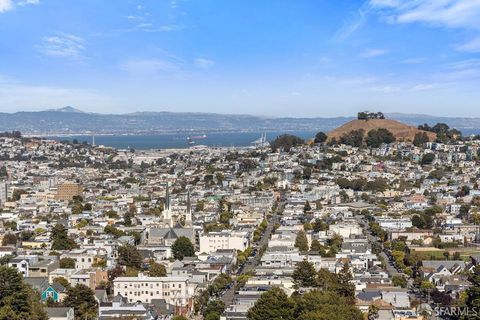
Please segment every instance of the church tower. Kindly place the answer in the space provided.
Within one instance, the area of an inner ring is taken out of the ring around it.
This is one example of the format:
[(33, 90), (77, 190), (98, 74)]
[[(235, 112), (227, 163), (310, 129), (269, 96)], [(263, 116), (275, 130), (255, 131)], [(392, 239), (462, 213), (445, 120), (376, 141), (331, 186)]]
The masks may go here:
[(170, 207), (170, 197), (169, 188), (169, 184), (167, 181), (166, 187), (165, 206), (163, 213), (163, 223), (165, 227), (173, 227), (172, 213)]
[(191, 206), (190, 193), (190, 189), (188, 189), (187, 194), (187, 205), (185, 221), (185, 226), (192, 226), (192, 215)]

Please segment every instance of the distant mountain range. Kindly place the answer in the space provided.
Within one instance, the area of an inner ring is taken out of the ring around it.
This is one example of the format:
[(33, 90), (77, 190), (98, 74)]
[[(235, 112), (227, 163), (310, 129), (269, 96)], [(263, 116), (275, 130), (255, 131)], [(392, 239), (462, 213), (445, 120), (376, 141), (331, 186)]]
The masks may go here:
[[(357, 117), (307, 118), (279, 117), (275, 118), (244, 115), (205, 113), (151, 112), (140, 112), (125, 114), (107, 114), (89, 113), (70, 107), (42, 111), (30, 112), (0, 113), (0, 131), (7, 131), (18, 130), (25, 134), (32, 135), (62, 135), (85, 134), (151, 134), (180, 132), (187, 133), (229, 132), (250, 131), (260, 132), (265, 131), (330, 131), (356, 118)], [(425, 123), (432, 125), (439, 122), (443, 122), (468, 134), (475, 132), (480, 132), (480, 118), (441, 117), (421, 115), (393, 113), (385, 114), (387, 118), (394, 119), (407, 124), (415, 126)]]

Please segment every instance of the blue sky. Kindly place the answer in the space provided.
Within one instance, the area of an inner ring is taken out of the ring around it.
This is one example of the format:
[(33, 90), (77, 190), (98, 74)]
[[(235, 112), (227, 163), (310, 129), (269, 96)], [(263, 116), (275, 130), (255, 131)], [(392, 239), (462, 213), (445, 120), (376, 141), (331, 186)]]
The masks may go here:
[(82, 0), (0, 0), (0, 111), (40, 110), (70, 105), (89, 112), (120, 113), (139, 111), (184, 111), (252, 114), (270, 116), (333, 116), (350, 115), (362, 110), (458, 116), (480, 116), (480, 0), (310, 0)]

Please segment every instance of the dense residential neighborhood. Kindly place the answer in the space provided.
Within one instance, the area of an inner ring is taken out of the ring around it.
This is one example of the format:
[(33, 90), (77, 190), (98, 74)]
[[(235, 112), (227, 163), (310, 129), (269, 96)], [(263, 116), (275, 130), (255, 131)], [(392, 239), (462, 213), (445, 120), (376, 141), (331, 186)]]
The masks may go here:
[(0, 319), (209, 319), (449, 319), (476, 319), (480, 314), (479, 296), (480, 278), (480, 139), (460, 138), (452, 129), (436, 127), (421, 129), (438, 135), (432, 142), (427, 134), (417, 133), (413, 142), (397, 140), (388, 131), (372, 130), (364, 139), (363, 132), (351, 132), (334, 142), (321, 132), (312, 142), (285, 135), (268, 144), (239, 148), (219, 148), (199, 146), (183, 149), (149, 150), (117, 149), (85, 143), (21, 137), (20, 132), (0, 136), (0, 278)]

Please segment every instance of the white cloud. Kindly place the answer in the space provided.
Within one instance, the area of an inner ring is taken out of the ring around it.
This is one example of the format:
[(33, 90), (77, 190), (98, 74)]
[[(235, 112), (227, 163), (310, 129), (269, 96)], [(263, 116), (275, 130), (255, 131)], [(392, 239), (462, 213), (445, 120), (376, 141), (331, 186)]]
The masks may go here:
[(396, 23), (413, 23), (415, 22), (424, 23), (435, 26), (441, 26), (453, 28), (457, 28), (480, 29), (480, 0), (406, 0), (402, 1), (388, 0), (370, 0), (370, 4), (373, 8), (378, 9), (387, 17), (389, 21)]
[(402, 89), (398, 86), (390, 85), (385, 85), (381, 86), (375, 86), (370, 88), (372, 91), (382, 93), (392, 93), (400, 91)]
[(360, 57), (363, 58), (371, 58), (381, 56), (387, 53), (387, 50), (381, 49), (368, 49), (360, 54)]
[(13, 9), (14, 7), (14, 3), (10, 0), (0, 0), (0, 13), (8, 11)]
[(40, 0), (21, 0), (14, 2), (16, 1), (10, 0), (0, 0), (0, 13), (6, 12), (7, 11), (12, 10), (17, 6), (21, 6), (21, 7), (29, 5), (38, 5), (40, 2)]
[(478, 38), (475, 38), (466, 43), (459, 45), (457, 45), (456, 49), (459, 51), (474, 53), (479, 53), (480, 51), (480, 37), (476, 37)]
[(470, 81), (476, 81), (480, 79), (480, 59), (468, 59), (450, 63), (445, 65), (443, 69), (432, 75), (432, 78), (438, 81), (452, 83)]
[(23, 0), (16, 3), (20, 6), (33, 5), (38, 5), (40, 2), (40, 0)]
[(396, 7), (400, 5), (402, 3), (398, 0), (371, 0), (370, 3), (372, 6), (387, 7)]
[[(398, 0), (370, 0), (370, 6), (381, 14), (389, 23), (422, 23), (430, 26), (472, 30), (476, 31), (480, 30), (480, 0), (406, 0), (402, 1)], [(476, 53), (480, 52), (480, 36), (462, 44), (455, 45), (456, 50), (465, 52)]]
[(343, 23), (342, 27), (338, 30), (334, 36), (334, 40), (339, 41), (343, 41), (349, 37), (365, 24), (366, 19), (365, 14), (365, 13), (361, 7), (357, 12), (351, 14), (349, 18)]
[(430, 83), (420, 83), (415, 85), (410, 89), (413, 91), (425, 91), (430, 90), (435, 88), (435, 85)]
[(480, 68), (480, 59), (466, 59), (468, 60), (463, 60), (450, 63), (446, 65), (446, 68), (449, 69), (459, 70), (464, 69)]
[(77, 36), (69, 34), (60, 34), (62, 35), (44, 37), (42, 40), (42, 44), (38, 46), (39, 51), (44, 54), (50, 56), (62, 57), (69, 58), (78, 59), (82, 57), (82, 53), (84, 49), (85, 40)]
[(132, 59), (128, 60), (121, 64), (121, 68), (126, 71), (133, 74), (152, 75), (162, 73), (175, 71), (179, 69), (179, 65), (175, 62), (169, 60), (163, 59)]
[(166, 32), (181, 31), (185, 29), (185, 27), (181, 25), (172, 24), (164, 25), (157, 26), (152, 23), (141, 23), (134, 26), (133, 29), (127, 30), (128, 31), (133, 31), (154, 32)]
[(194, 62), (195, 66), (202, 69), (208, 69), (214, 66), (215, 62), (213, 60), (202, 58), (196, 58)]

